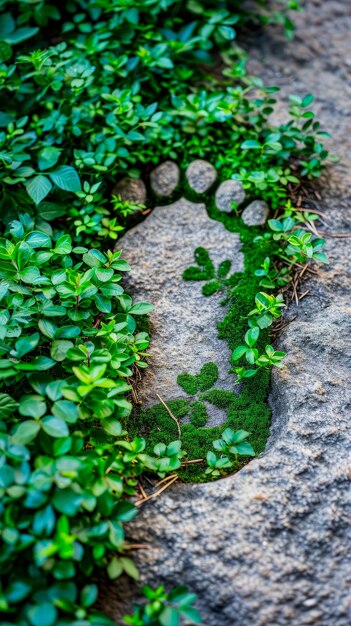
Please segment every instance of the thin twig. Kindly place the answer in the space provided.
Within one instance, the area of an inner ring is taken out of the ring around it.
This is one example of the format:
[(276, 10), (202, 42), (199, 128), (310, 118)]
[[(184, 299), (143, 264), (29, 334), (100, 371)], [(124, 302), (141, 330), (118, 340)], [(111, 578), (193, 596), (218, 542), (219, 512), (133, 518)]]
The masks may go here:
[(181, 429), (179, 423), (177, 419), (173, 414), (167, 405), (163, 400), (160, 395), (156, 393), (156, 395), (160, 401), (167, 411), (170, 416), (175, 422), (177, 425), (179, 436), (180, 437), (182, 436), (181, 431)]
[(299, 279), (301, 279), (306, 271), (307, 269), (308, 271), (308, 263), (306, 263), (303, 268), (300, 274), (299, 275)]
[(197, 463), (204, 462), (204, 461), (203, 457), (202, 459), (189, 460), (182, 463), (182, 466), (186, 466), (187, 465)]
[(346, 238), (351, 237), (351, 233), (329, 233), (324, 231), (320, 231), (320, 234), (324, 236), (335, 238)]
[(294, 211), (305, 212), (319, 215), (321, 216), (328, 220), (328, 217), (324, 212), (313, 209), (301, 208), (296, 208), (295, 206)]
[(308, 290), (306, 291), (300, 295), (299, 296), (299, 300), (301, 300), (311, 292)]
[(103, 318), (103, 313), (99, 313), (93, 325), (93, 328), (99, 328), (100, 325)]
[(123, 550), (140, 549), (148, 549), (146, 550), (153, 549), (157, 549), (159, 548), (155, 548), (146, 544), (128, 544), (123, 546)]
[(136, 505), (134, 506), (139, 506), (152, 498), (156, 497), (166, 489), (178, 479), (178, 475), (166, 484), (160, 489), (156, 492), (152, 494), (141, 500), (139, 500), (134, 503)]
[(157, 487), (162, 484), (178, 476), (179, 475), (175, 473), (167, 476), (157, 483), (156, 483), (155, 487)]
[(296, 304), (298, 307), (299, 303), (299, 300), (296, 287), (297, 286), (295, 280), (294, 280), (292, 284), (293, 292), (295, 299)]
[(138, 484), (142, 497), (145, 498), (147, 497), (147, 494), (144, 489), (141, 483), (141, 482), (140, 480)]

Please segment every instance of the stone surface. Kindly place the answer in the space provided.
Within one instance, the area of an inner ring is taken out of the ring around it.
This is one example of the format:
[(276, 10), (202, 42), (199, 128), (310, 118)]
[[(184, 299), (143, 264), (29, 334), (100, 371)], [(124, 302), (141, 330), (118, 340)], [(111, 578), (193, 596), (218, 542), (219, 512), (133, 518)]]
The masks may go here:
[(259, 200), (255, 200), (248, 205), (242, 212), (241, 217), (245, 224), (249, 226), (254, 226), (261, 225), (265, 224), (269, 214), (269, 209), (268, 205), (265, 201)]
[[(155, 208), (149, 217), (130, 231), (119, 241), (118, 248), (122, 249), (123, 256), (132, 266), (127, 285), (138, 300), (146, 300), (154, 304), (155, 308), (150, 317), (152, 328), (152, 340), (150, 348), (152, 355), (151, 364), (145, 372), (139, 394), (146, 407), (158, 402), (156, 392), (166, 399), (188, 397), (177, 383), (177, 375), (185, 371), (197, 375), (204, 363), (212, 361), (218, 364), (219, 372), (218, 387), (232, 389), (233, 375), (228, 373), (230, 366), (230, 352), (226, 342), (217, 338), (217, 323), (223, 319), (226, 310), (221, 304), (221, 294), (210, 297), (202, 296), (202, 282), (187, 282), (182, 279), (183, 270), (194, 264), (194, 250), (201, 245), (207, 249), (216, 266), (222, 261), (228, 259), (232, 262), (232, 271), (241, 271), (244, 267), (238, 234), (227, 231), (221, 223), (210, 219), (203, 204), (196, 204), (182, 199), (171, 205)], [(226, 421), (226, 412), (208, 404), (209, 421), (207, 427)]]
[(186, 177), (189, 184), (192, 189), (196, 192), (200, 194), (205, 192), (212, 186), (215, 181), (217, 177), (217, 173), (214, 167), (210, 163), (206, 161), (201, 159), (197, 159), (190, 163), (186, 171)]
[(165, 162), (156, 167), (150, 174), (150, 183), (153, 190), (159, 197), (169, 196), (172, 194), (178, 185), (180, 177), (180, 171), (178, 165), (171, 161), (165, 161)]
[(232, 203), (235, 202), (239, 205), (244, 201), (245, 197), (245, 193), (242, 186), (242, 182), (235, 180), (228, 180), (221, 183), (218, 187), (215, 196), (215, 203), (217, 207), (220, 211), (227, 212), (229, 213), (233, 211)]
[[(129, 526), (129, 536), (132, 541), (150, 544), (151, 549), (136, 552), (137, 563), (142, 566), (142, 582), (163, 583), (169, 588), (178, 583), (187, 584), (197, 595), (205, 626), (350, 626), (350, 508), (351, 393), (350, 376), (350, 238), (327, 238), (327, 249), (333, 264), (321, 271), (317, 279), (306, 283), (309, 294), (297, 308), (289, 308), (288, 316), (297, 316), (284, 331), (276, 345), (278, 349), (288, 350), (287, 369), (274, 372), (271, 402), (273, 412), (271, 438), (265, 454), (254, 460), (238, 474), (212, 484), (175, 486), (161, 497), (145, 505), (140, 514)], [(315, 93), (317, 106), (324, 127), (332, 133), (332, 147), (343, 159), (326, 177), (322, 200), (316, 206), (329, 215), (329, 225), (322, 228), (334, 233), (350, 232), (351, 206), (350, 193), (351, 175), (349, 99), (351, 95), (349, 37), (351, 22), (349, 2), (310, 0), (298, 20), (297, 39), (289, 44), (274, 31), (259, 38), (256, 32), (252, 44), (256, 72), (282, 87), (281, 98), (286, 98), (288, 93)], [(134, 583), (112, 583), (105, 605), (112, 615), (118, 616), (122, 605), (128, 606), (128, 590), (135, 592)]]
[(122, 201), (128, 201), (137, 203), (142, 204), (146, 204), (147, 194), (146, 188), (144, 183), (141, 179), (123, 178), (115, 185), (112, 191), (112, 195), (117, 195), (121, 197)]

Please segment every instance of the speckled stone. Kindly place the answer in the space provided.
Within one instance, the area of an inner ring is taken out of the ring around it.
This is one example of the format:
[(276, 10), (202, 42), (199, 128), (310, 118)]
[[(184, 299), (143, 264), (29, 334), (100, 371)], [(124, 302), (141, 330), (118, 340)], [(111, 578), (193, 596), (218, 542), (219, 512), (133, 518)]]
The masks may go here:
[(246, 225), (251, 226), (256, 226), (265, 224), (267, 220), (269, 213), (269, 209), (268, 205), (265, 201), (259, 200), (255, 200), (248, 205), (243, 211), (241, 215), (242, 219)]
[(228, 213), (232, 212), (233, 209), (232, 204), (234, 201), (239, 206), (245, 199), (245, 193), (241, 182), (236, 180), (228, 180), (221, 183), (218, 188), (215, 195), (215, 203), (217, 208), (221, 211)]
[(147, 194), (146, 188), (144, 183), (141, 179), (127, 178), (123, 178), (115, 185), (112, 191), (112, 194), (121, 197), (122, 201), (128, 201), (137, 203), (142, 204), (146, 204)]
[(217, 173), (214, 167), (210, 163), (202, 159), (198, 159), (191, 162), (186, 171), (186, 177), (190, 187), (197, 193), (201, 194), (205, 192), (212, 186), (215, 181), (217, 177)]
[[(132, 268), (127, 277), (127, 285), (136, 300), (147, 300), (156, 306), (150, 317), (152, 333), (150, 366), (146, 369), (138, 393), (146, 407), (158, 402), (157, 393), (167, 400), (188, 396), (177, 383), (177, 375), (185, 371), (196, 375), (206, 362), (215, 362), (219, 369), (218, 386), (222, 389), (233, 389), (234, 375), (229, 373), (231, 353), (227, 343), (219, 339), (217, 325), (225, 316), (226, 308), (221, 304), (222, 296), (218, 294), (209, 298), (202, 294), (203, 283), (183, 281), (183, 271), (194, 264), (194, 250), (200, 246), (206, 247), (216, 267), (226, 258), (232, 262), (231, 271), (238, 272), (243, 271), (243, 258), (239, 235), (226, 230), (222, 223), (210, 219), (204, 205), (181, 199), (173, 204), (155, 208), (147, 219), (130, 230), (120, 239), (117, 245)], [(209, 417), (207, 426), (219, 425), (227, 419), (226, 411), (209, 404), (207, 410)]]
[(171, 161), (165, 161), (165, 162), (156, 167), (150, 174), (150, 183), (151, 187), (156, 194), (161, 197), (166, 197), (172, 194), (178, 185), (180, 177), (180, 171), (177, 164)]

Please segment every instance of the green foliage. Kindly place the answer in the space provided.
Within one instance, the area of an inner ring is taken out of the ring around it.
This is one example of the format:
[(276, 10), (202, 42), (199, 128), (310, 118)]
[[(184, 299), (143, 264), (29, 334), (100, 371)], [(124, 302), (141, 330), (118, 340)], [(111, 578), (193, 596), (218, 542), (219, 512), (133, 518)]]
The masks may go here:
[(220, 439), (214, 441), (213, 444), (214, 449), (222, 453), (236, 455), (251, 456), (255, 456), (255, 453), (251, 445), (246, 440), (250, 433), (244, 430), (239, 430), (235, 432), (230, 428), (226, 428), (222, 434)]
[(199, 391), (205, 391), (210, 388), (214, 385), (218, 378), (218, 368), (216, 364), (212, 362), (204, 364), (201, 370), (198, 374), (194, 376), (188, 373), (179, 374), (177, 378), (177, 383), (181, 386), (186, 393), (190, 395), (195, 395)]
[[(312, 212), (300, 211), (293, 208), (290, 201), (288, 201), (280, 219), (271, 219), (267, 221), (272, 234), (268, 232), (261, 236), (256, 237), (254, 241), (257, 244), (263, 241), (268, 242), (272, 240), (270, 255), (276, 258), (272, 264), (270, 256), (265, 258), (259, 269), (255, 270), (255, 276), (262, 277), (259, 285), (269, 289), (278, 289), (288, 283), (294, 267), (298, 263), (313, 261), (320, 263), (328, 263), (328, 258), (323, 251), (325, 242), (322, 238), (316, 237), (310, 229), (319, 216)], [(271, 345), (267, 344), (263, 354), (259, 354), (258, 350), (254, 347), (262, 329), (268, 328), (280, 316), (285, 305), (282, 294), (275, 295), (260, 292), (255, 295), (255, 308), (248, 313), (248, 320), (249, 328), (244, 337), (245, 345), (238, 345), (231, 356), (234, 363), (244, 357), (251, 366), (255, 365), (259, 368), (272, 366), (283, 367), (282, 361), (285, 356), (283, 352), (275, 351)], [(248, 369), (244, 367), (239, 367), (235, 369), (238, 382), (256, 375), (257, 369)], [(274, 242), (279, 242), (279, 247), (274, 246)], [(300, 223), (303, 227), (299, 228)]]
[(164, 588), (161, 586), (154, 590), (147, 586), (142, 589), (148, 603), (142, 605), (137, 605), (132, 616), (124, 616), (124, 623), (133, 626), (142, 626), (146, 624), (150, 626), (178, 626), (183, 617), (188, 623), (193, 623), (197, 624), (201, 623), (201, 618), (197, 610), (193, 605), (196, 598), (194, 594), (189, 593), (186, 587), (175, 587), (169, 594), (165, 593)]
[(224, 473), (229, 468), (233, 466), (232, 458), (240, 456), (256, 456), (252, 445), (244, 440), (251, 434), (244, 430), (239, 430), (235, 432), (228, 426), (221, 435), (221, 437), (213, 442), (213, 446), (215, 450), (221, 452), (219, 457), (211, 451), (207, 452), (206, 458), (207, 466), (205, 473), (213, 478), (217, 478)]
[(183, 279), (187, 281), (209, 281), (203, 286), (202, 291), (204, 295), (209, 296), (223, 289), (227, 284), (227, 280), (231, 267), (231, 262), (227, 260), (220, 263), (216, 271), (214, 264), (209, 255), (208, 251), (199, 247), (194, 252), (195, 261), (196, 261), (199, 267), (193, 266), (186, 269), (183, 273)]

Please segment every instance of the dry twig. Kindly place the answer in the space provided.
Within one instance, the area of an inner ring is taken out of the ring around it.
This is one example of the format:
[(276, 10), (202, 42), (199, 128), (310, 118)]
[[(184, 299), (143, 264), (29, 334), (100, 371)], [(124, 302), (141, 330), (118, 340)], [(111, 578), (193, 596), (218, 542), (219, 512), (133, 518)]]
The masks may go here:
[(160, 489), (156, 492), (142, 499), (135, 502), (135, 506), (139, 506), (150, 499), (158, 496), (159, 495), (179, 478), (177, 474), (174, 478), (167, 483)]
[(156, 394), (156, 395), (160, 401), (167, 411), (170, 416), (175, 422), (177, 425), (179, 436), (180, 438), (181, 436), (181, 429), (179, 423), (177, 419), (173, 414), (167, 405), (163, 400), (159, 394)]

